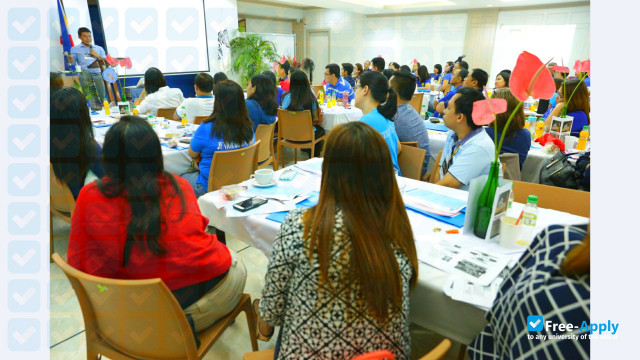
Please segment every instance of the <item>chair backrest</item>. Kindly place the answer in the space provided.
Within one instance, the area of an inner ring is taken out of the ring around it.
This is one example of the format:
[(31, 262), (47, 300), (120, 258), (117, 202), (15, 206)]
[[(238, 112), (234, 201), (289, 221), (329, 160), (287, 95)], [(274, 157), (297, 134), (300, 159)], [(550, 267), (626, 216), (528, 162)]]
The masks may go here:
[(430, 178), (429, 179), (429, 183), (435, 183), (439, 180), (439, 176), (440, 162), (442, 154), (442, 150), (440, 150), (434, 162)]
[(443, 341), (429, 352), (419, 359), (420, 360), (439, 360), (443, 359), (449, 350), (451, 346), (451, 341), (448, 339), (444, 339)]
[(70, 223), (70, 219), (75, 207), (75, 200), (72, 193), (67, 184), (64, 183), (57, 178), (54, 172), (52, 164), (50, 163), (50, 211)]
[(505, 153), (499, 155), (499, 161), (503, 164), (504, 178), (510, 180), (516, 180), (521, 181), (521, 173), (520, 168), (519, 155), (514, 153)]
[(176, 109), (175, 107), (173, 108), (165, 108), (157, 109), (157, 113), (156, 116), (158, 117), (162, 117), (168, 120), (172, 120), (176, 121), (174, 118), (174, 116)]
[(391, 352), (387, 350), (380, 350), (376, 351), (370, 352), (363, 354), (362, 354), (351, 359), (352, 360), (395, 360), (395, 355)]
[(410, 142), (401, 142), (402, 147), (403, 146), (407, 146), (418, 147), (418, 143), (417, 141), (414, 141)]
[(324, 86), (322, 85), (311, 85), (312, 91), (317, 98), (319, 91), (323, 91), (324, 93)]
[(272, 157), (273, 153), (273, 140), (274, 134), (275, 122), (269, 125), (263, 124), (259, 124), (255, 132), (256, 140), (260, 140), (261, 143), (259, 149), (258, 162), (260, 163), (264, 162), (268, 160)]
[(580, 216), (586, 217), (590, 217), (590, 193), (583, 191), (564, 188), (531, 183), (513, 180), (514, 201), (527, 204), (528, 195), (534, 195), (538, 196), (538, 207), (547, 208), (569, 213)]
[(55, 263), (61, 268), (68, 278), (77, 296), (84, 318), (88, 348), (91, 342), (104, 342), (121, 352), (135, 358), (160, 359), (197, 359), (197, 349), (192, 331), (181, 307), (171, 292), (159, 278), (143, 280), (123, 280), (102, 278), (84, 273), (70, 266), (55, 252), (52, 257)]
[(210, 117), (208, 116), (195, 116), (194, 118), (194, 122), (192, 122), (196, 125), (199, 125), (205, 120)]
[(236, 184), (249, 179), (257, 168), (259, 149), (261, 141), (257, 140), (254, 144), (244, 148), (234, 150), (218, 151), (214, 153), (210, 170), (208, 185), (208, 192), (215, 191), (226, 185)]
[(422, 173), (422, 169), (424, 162), (426, 154), (426, 150), (415, 147), (404, 145), (406, 146), (402, 146), (398, 156), (398, 164), (403, 177), (411, 178), (417, 180), (421, 180)]
[(424, 93), (414, 93), (411, 100), (411, 106), (420, 114), (422, 107)]
[(278, 119), (278, 138), (285, 139), (291, 141), (300, 141), (298, 142), (311, 141), (314, 139), (314, 131), (312, 122), (311, 113), (309, 110), (299, 111), (289, 111), (281, 109), (278, 109), (277, 115)]

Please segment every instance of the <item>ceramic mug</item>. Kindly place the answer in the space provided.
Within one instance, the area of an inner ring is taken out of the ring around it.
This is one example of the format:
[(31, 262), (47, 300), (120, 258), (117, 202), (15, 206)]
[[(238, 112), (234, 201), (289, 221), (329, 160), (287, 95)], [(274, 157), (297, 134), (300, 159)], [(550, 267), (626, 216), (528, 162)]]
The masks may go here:
[(271, 169), (260, 169), (258, 170), (257, 170), (252, 174), (250, 178), (255, 181), (258, 185), (268, 185), (272, 183), (273, 183), (274, 171)]

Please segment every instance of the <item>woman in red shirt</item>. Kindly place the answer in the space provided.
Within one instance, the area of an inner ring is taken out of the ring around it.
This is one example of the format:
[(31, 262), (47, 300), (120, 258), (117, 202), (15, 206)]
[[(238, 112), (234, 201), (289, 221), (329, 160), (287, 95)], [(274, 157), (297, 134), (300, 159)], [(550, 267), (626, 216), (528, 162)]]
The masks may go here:
[(205, 233), (208, 221), (200, 212), (193, 189), (187, 181), (164, 171), (162, 152), (159, 140), (149, 124), (141, 117), (125, 116), (107, 131), (102, 154), (102, 160), (106, 175), (103, 179), (84, 187), (78, 197), (72, 219), (69, 247), (67, 257), (70, 265), (86, 273), (107, 278), (128, 279), (161, 278), (177, 299), (188, 318), (193, 319), (195, 331), (199, 331), (211, 325), (218, 319), (232, 311), (240, 300), (246, 280), (246, 269), (242, 261), (213, 235)]

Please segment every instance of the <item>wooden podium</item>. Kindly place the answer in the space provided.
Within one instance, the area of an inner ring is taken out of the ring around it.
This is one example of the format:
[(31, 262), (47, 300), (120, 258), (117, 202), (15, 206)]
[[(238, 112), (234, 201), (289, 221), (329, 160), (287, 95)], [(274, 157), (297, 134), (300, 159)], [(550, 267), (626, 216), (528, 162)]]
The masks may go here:
[[(103, 79), (107, 95), (110, 102), (116, 103), (121, 102), (121, 97), (117, 82), (111, 84), (107, 82), (107, 81)], [(108, 69), (109, 65), (105, 59), (97, 59), (87, 67), (92, 68), (100, 68), (101, 75), (107, 67)], [(117, 58), (118, 60), (122, 60), (122, 58)]]

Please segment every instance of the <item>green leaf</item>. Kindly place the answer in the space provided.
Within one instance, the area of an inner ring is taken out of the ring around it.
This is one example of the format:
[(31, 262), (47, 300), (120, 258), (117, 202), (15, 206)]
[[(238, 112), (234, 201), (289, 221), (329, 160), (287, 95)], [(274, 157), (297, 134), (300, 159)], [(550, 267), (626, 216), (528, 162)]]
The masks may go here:
[(232, 58), (232, 71), (240, 75), (242, 83), (241, 86), (246, 86), (249, 81), (253, 76), (271, 68), (270, 63), (276, 62), (278, 57), (275, 43), (271, 41), (266, 40), (257, 34), (241, 34), (230, 42), (230, 50)]

